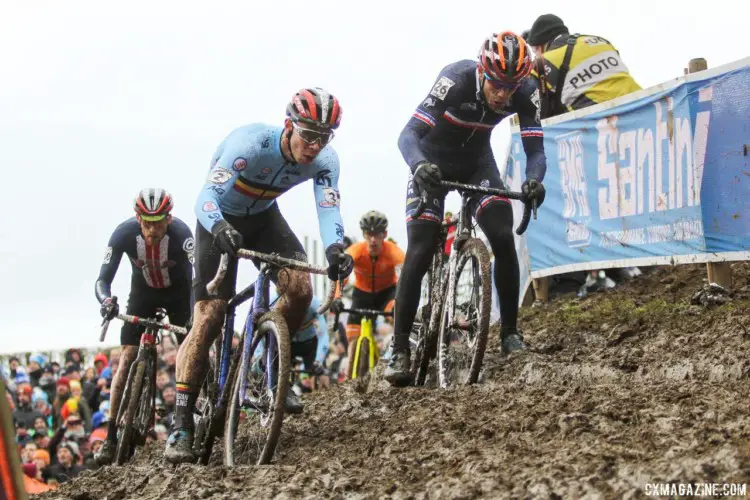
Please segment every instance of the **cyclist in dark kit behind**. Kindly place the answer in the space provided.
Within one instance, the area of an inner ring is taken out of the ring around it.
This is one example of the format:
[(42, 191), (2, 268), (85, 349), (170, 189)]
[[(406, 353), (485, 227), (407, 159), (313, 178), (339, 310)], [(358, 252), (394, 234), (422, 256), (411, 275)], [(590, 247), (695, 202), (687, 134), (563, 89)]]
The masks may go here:
[[(400, 135), (398, 145), (412, 173), (407, 188), (406, 212), (408, 245), (396, 298), (393, 353), (384, 376), (394, 386), (410, 384), (409, 334), (418, 305), (422, 278), (426, 272), (439, 236), (446, 193), (439, 185), (440, 180), (446, 180), (504, 189), (490, 145), (491, 132), (500, 121), (513, 114), (518, 113), (523, 144), (527, 157), (526, 179), (522, 188), (529, 203), (533, 198), (540, 206), (546, 193), (542, 184), (546, 168), (539, 108), (539, 93), (535, 79), (528, 78), (532, 68), (531, 50), (523, 39), (511, 31), (488, 36), (481, 45), (477, 61), (463, 60), (444, 67), (430, 92), (416, 110)], [(519, 272), (512, 228), (513, 216), (509, 200), (496, 196), (475, 196), (472, 202), (473, 214), (487, 238), (498, 263), (494, 269), (501, 311), (501, 352), (506, 353), (527, 348), (517, 327)], [(427, 197), (424, 211), (417, 216), (416, 211), (423, 193)]]
[[(171, 215), (173, 200), (171, 194), (164, 189), (143, 189), (134, 201), (135, 216), (120, 224), (111, 236), (95, 287), (96, 296), (101, 305), (100, 311), (103, 318), (112, 319), (119, 314), (119, 304), (113, 300), (111, 285), (123, 255), (127, 255), (131, 262), (132, 268), (131, 288), (127, 306), (127, 314), (143, 317), (153, 317), (157, 308), (166, 308), (171, 325), (185, 326), (191, 315), (191, 290), (194, 241), (192, 232), (184, 222)], [(126, 383), (130, 367), (137, 355), (143, 327), (124, 322), (121, 332), (122, 352), (117, 372), (113, 379), (110, 398), (110, 419), (108, 423), (107, 439), (95, 458), (99, 464), (109, 464), (113, 461), (117, 442), (117, 415), (122, 391)]]

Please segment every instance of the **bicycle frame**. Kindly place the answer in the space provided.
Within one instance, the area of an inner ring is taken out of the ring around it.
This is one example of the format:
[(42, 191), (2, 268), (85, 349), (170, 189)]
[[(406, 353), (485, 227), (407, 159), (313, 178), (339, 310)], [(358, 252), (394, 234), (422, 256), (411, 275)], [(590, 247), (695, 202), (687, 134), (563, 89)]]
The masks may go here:
[[(313, 271), (323, 275), (325, 269), (314, 267), (302, 262), (243, 249), (238, 252), (238, 257), (248, 259), (255, 258), (266, 259), (261, 264), (256, 281), (228, 300), (223, 332), (221, 355), (219, 362), (219, 379), (218, 396), (214, 407), (219, 408), (222, 403), (223, 389), (227, 382), (227, 378), (230, 366), (231, 343), (234, 332), (235, 312), (237, 308), (249, 299), (253, 299), (244, 325), (244, 340), (240, 359), (246, 360), (239, 367), (240, 386), (239, 395), (241, 404), (247, 388), (247, 372), (252, 354), (250, 350), (252, 345), (256, 319), (269, 311), (270, 271), (274, 266), (300, 270)], [(216, 277), (207, 287), (210, 294), (215, 293), (225, 274), (229, 264), (227, 255), (223, 253)], [(333, 299), (336, 287), (330, 285), (328, 300), (320, 307), (319, 312), (325, 312)], [(272, 353), (277, 349), (275, 345), (269, 343), (266, 347), (266, 366), (270, 366), (272, 359)], [(267, 382), (268, 389), (273, 390), (277, 382), (270, 375)], [(275, 338), (271, 337), (271, 342), (275, 342)]]
[[(374, 318), (379, 315), (386, 316), (393, 316), (392, 310), (388, 312), (366, 309), (349, 309), (343, 308), (340, 312), (354, 313), (362, 315), (360, 326), (360, 334), (357, 340), (353, 362), (353, 367), (351, 378), (354, 379), (358, 377), (357, 368), (360, 360), (361, 348), (363, 342), (368, 342), (370, 348), (368, 354), (368, 366), (370, 371), (375, 367), (380, 357), (378, 345), (374, 337), (373, 330)], [(338, 324), (338, 317), (334, 322)]]

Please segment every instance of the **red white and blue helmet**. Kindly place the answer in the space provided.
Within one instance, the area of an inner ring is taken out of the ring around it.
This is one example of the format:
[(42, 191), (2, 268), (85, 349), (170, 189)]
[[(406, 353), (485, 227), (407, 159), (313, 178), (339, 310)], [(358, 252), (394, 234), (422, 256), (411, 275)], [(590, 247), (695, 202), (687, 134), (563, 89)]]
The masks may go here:
[(295, 122), (300, 122), (307, 123), (321, 129), (335, 129), (339, 126), (342, 113), (342, 109), (337, 98), (322, 88), (317, 87), (300, 89), (293, 97), (286, 109), (286, 113), (289, 118)]
[(140, 191), (134, 202), (134, 208), (137, 215), (142, 219), (146, 221), (156, 221), (161, 220), (169, 215), (173, 207), (173, 200), (171, 194), (164, 189), (156, 188), (147, 188)]

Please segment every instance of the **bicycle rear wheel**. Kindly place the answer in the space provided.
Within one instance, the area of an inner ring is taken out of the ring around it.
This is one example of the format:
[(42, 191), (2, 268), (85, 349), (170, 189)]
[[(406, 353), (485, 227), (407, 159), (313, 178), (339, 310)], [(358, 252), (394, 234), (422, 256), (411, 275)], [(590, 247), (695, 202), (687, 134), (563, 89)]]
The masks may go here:
[(439, 383), (441, 387), (458, 384), (476, 384), (481, 369), (488, 336), (491, 304), (491, 284), (489, 251), (482, 241), (472, 237), (461, 246), (457, 260), (455, 272), (450, 278), (445, 308), (442, 317), (438, 341)]
[[(274, 310), (259, 318), (250, 349), (242, 352), (240, 364), (233, 381), (231, 396), (226, 414), (224, 434), (224, 465), (233, 466), (239, 462), (250, 464), (254, 461), (259, 465), (268, 464), (273, 457), (280, 434), (283, 421), (285, 397), (290, 383), (290, 344), (288, 328), (282, 315)], [(243, 409), (249, 410), (249, 426), (247, 435), (240, 438), (238, 435), (240, 416)], [(241, 380), (244, 374), (247, 384), (245, 393), (241, 395)], [(255, 353), (257, 346), (262, 345), (262, 355), (256, 358)]]
[(135, 361), (131, 367), (123, 396), (121, 400), (121, 405), (126, 405), (123, 413), (121, 410), (122, 418), (118, 423), (118, 427), (120, 431), (116, 453), (116, 461), (117, 465), (123, 465), (130, 457), (131, 449), (134, 445), (133, 441), (134, 433), (134, 421), (142, 395), (141, 390), (145, 372), (145, 363), (141, 361)]

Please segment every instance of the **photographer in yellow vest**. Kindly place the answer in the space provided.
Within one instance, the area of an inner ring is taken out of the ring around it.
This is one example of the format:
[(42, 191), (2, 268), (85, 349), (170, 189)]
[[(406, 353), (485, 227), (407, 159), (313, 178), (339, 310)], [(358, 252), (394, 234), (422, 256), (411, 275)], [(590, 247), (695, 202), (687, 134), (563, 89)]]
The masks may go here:
[(630, 74), (619, 53), (609, 41), (599, 36), (580, 34), (570, 34), (568, 29), (558, 15), (546, 14), (537, 18), (525, 38), (528, 44), (533, 47), (536, 57), (532, 75), (539, 80), (541, 92), (541, 119), (547, 118), (604, 102), (641, 89)]

